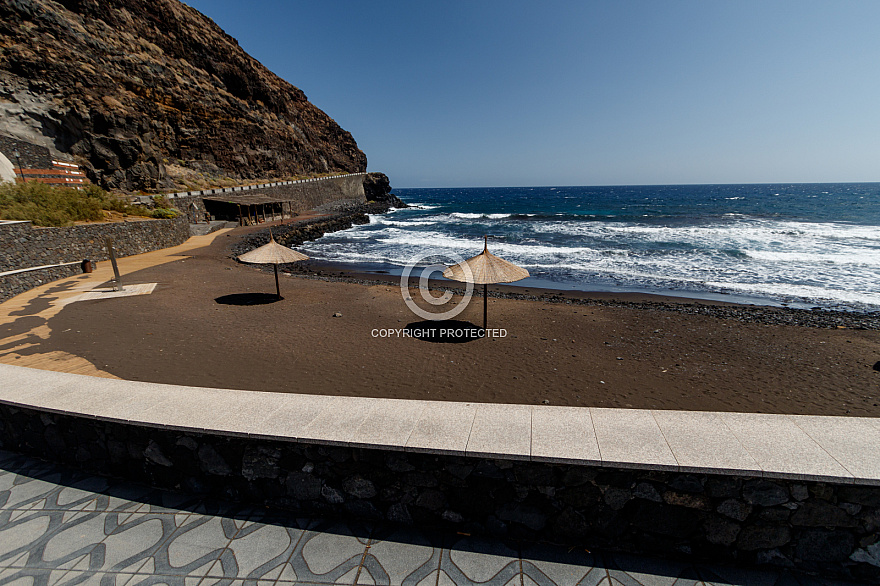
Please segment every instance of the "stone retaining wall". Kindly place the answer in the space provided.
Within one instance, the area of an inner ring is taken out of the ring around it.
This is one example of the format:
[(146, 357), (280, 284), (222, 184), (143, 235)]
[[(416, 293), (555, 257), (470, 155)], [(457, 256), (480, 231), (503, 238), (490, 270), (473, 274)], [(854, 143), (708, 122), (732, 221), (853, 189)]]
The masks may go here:
[(238, 206), (226, 203), (225, 197), (253, 196), (259, 198), (268, 198), (277, 202), (285, 202), (285, 213), (293, 212), (299, 213), (311, 210), (328, 211), (336, 211), (349, 207), (366, 203), (363, 184), (364, 174), (348, 175), (310, 180), (283, 182), (252, 187), (241, 191), (232, 191), (232, 188), (211, 190), (216, 193), (202, 192), (192, 192), (188, 195), (177, 194), (173, 200), (178, 206), (185, 205), (189, 209), (190, 202), (197, 202), (214, 215), (232, 219), (238, 216), (239, 210)]
[[(35, 227), (29, 222), (0, 223), (0, 272), (82, 261), (86, 259), (100, 261), (108, 259), (104, 238), (112, 238), (115, 252), (120, 257), (133, 255), (182, 244), (189, 238), (189, 225), (185, 214), (169, 220), (141, 220), (128, 222), (87, 224), (64, 227)], [(57, 266), (0, 277), (0, 302), (46, 282), (72, 275), (80, 271), (78, 264), (62, 267)]]
[(293, 204), (293, 211), (298, 213), (318, 208), (323, 205), (331, 203), (337, 204), (348, 201), (360, 203), (365, 203), (362, 174), (322, 179), (312, 182), (299, 182), (287, 184), (281, 184), (249, 191), (248, 194), (263, 195), (275, 197), (281, 200), (291, 200)]
[(778, 565), (872, 582), (880, 579), (880, 487), (722, 475), (666, 472), (407, 452), (311, 444), (154, 428), (0, 405), (0, 444), (2, 448), (74, 464), (91, 472), (118, 476), (169, 489), (297, 511), (307, 515), (340, 516), (350, 519), (378, 520), (491, 535), (677, 557), (734, 562), (741, 565)]

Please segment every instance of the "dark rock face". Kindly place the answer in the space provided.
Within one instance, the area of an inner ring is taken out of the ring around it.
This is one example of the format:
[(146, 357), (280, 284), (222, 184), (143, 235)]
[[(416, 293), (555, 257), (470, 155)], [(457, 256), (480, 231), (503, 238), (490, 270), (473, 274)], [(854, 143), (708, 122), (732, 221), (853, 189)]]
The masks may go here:
[(176, 0), (19, 0), (0, 2), (0, 106), (6, 120), (0, 129), (21, 136), (34, 136), (59, 151), (74, 155), (92, 181), (108, 188), (137, 189), (170, 185), (171, 168), (185, 161), (188, 168), (220, 171), (230, 177), (244, 179), (326, 172), (358, 172), (366, 170), (366, 159), (350, 134), (308, 101), (303, 92), (270, 72), (238, 46), (237, 42), (207, 17)]
[(396, 196), (391, 193), (390, 180), (384, 173), (372, 172), (366, 175), (364, 181), (364, 191), (367, 201), (372, 201), (397, 208), (403, 208), (408, 207), (405, 203)]

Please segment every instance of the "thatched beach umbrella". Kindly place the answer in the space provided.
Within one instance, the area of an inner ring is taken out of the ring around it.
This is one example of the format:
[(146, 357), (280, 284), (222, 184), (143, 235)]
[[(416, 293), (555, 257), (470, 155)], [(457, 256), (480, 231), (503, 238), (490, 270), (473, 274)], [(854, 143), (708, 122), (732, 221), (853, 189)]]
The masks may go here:
[(270, 231), (270, 242), (256, 249), (237, 257), (239, 261), (255, 264), (274, 264), (276, 288), (278, 299), (281, 299), (277, 265), (305, 260), (310, 258), (303, 254), (281, 245), (274, 241), (274, 238)]
[[(502, 259), (488, 252), (487, 245), (488, 238), (487, 235), (484, 239), (484, 248), (483, 252), (460, 263), (447, 268), (442, 274), (446, 278), (464, 282), (470, 282), (484, 285), (484, 317), (483, 330), (487, 328), (487, 287), (489, 283), (504, 283), (517, 281), (529, 276), (529, 272), (525, 269)], [(462, 267), (466, 263), (470, 269), (470, 279), (467, 271)]]

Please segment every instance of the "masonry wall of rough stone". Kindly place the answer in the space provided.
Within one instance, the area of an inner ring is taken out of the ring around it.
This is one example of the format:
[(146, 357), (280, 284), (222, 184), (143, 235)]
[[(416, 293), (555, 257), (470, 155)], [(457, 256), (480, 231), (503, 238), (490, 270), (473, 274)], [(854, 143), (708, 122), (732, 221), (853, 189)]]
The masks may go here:
[(402, 452), (386, 450), (314, 445), (159, 429), (89, 419), (0, 405), (0, 447), (70, 463), (92, 472), (123, 477), (160, 487), (237, 501), (289, 509), (308, 515), (336, 516), (451, 529), (467, 533), (562, 543), (577, 547), (610, 549), (685, 558), (733, 562), (744, 565), (784, 565), (808, 571), (868, 581), (880, 581), (880, 487), (719, 475), (660, 472)]
[(19, 294), (39, 286), (45, 283), (65, 278), (82, 273), (81, 265), (64, 265), (20, 273), (12, 275), (0, 276), (0, 303)]
[[(21, 164), (24, 168), (43, 169), (48, 169), (52, 167), (52, 157), (48, 148), (37, 145), (8, 136), (0, 134), (0, 150), (13, 164), (16, 168)], [(20, 154), (17, 160), (13, 153), (17, 151)]]
[[(189, 239), (189, 224), (186, 216), (182, 215), (170, 220), (142, 220), (129, 222), (86, 224), (67, 227), (35, 227), (29, 222), (0, 223), (0, 272), (86, 260), (101, 261), (108, 259), (105, 238), (112, 238), (115, 252), (120, 257), (133, 255), (178, 245)], [(0, 277), (0, 302), (40, 284), (81, 272), (79, 266), (73, 265), (26, 272)]]

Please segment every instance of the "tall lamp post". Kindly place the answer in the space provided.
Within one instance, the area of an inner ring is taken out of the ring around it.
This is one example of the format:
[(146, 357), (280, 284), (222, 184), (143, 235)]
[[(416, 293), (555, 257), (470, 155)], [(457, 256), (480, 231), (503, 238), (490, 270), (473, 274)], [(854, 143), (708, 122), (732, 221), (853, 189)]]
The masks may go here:
[(19, 173), (21, 176), (23, 182), (26, 182), (20, 160), (20, 154), (17, 148), (13, 151), (13, 155), (16, 159), (16, 160), (18, 167)]

